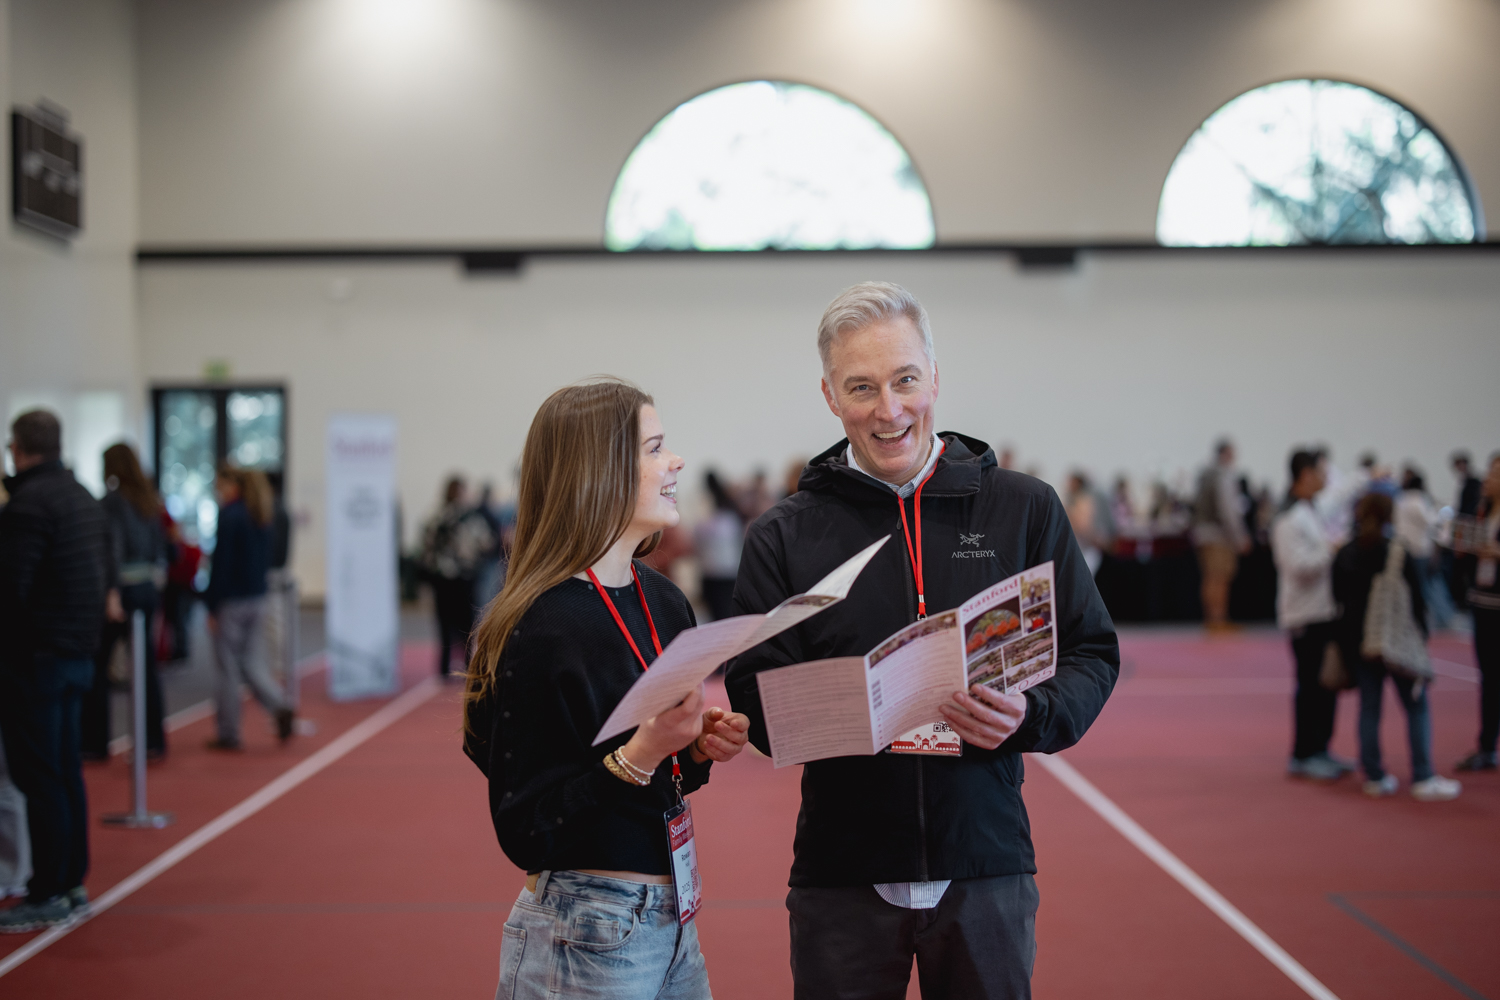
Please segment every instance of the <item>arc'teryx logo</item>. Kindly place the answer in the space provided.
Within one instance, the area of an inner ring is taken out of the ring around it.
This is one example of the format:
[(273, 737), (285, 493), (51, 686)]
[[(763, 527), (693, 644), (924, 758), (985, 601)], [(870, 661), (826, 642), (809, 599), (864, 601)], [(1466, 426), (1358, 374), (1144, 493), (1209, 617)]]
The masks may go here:
[(959, 559), (995, 558), (995, 550), (977, 548), (985, 535), (981, 533), (967, 533), (959, 532), (959, 546), (971, 546), (971, 549), (957, 548), (952, 554), (952, 558)]

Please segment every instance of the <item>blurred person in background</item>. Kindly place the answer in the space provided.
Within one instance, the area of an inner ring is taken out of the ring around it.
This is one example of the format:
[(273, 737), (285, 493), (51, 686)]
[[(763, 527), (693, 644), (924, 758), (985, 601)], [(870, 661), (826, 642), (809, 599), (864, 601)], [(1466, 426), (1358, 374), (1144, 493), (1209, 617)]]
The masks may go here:
[(3, 732), (0, 732), (0, 901), (15, 896), (24, 896), (31, 873), (30, 846), (27, 825), (25, 798), (10, 779), (3, 751)]
[(161, 524), (171, 557), (161, 595), (163, 624), (158, 659), (166, 661), (181, 660), (190, 657), (189, 622), (194, 602), (199, 599), (196, 579), (204, 554), (200, 547), (187, 541), (178, 525), (164, 508), (161, 515)]
[[(1427, 685), (1402, 673), (1390, 671), (1382, 660), (1366, 658), (1361, 651), (1372, 584), (1386, 569), (1392, 543), (1386, 538), (1392, 522), (1393, 502), (1383, 492), (1366, 493), (1355, 506), (1355, 538), (1336, 553), (1333, 570), (1333, 595), (1341, 610), (1338, 637), (1343, 663), (1357, 675), (1360, 694), (1359, 740), (1361, 764), (1365, 774), (1364, 793), (1374, 799), (1395, 794), (1399, 786), (1398, 779), (1383, 768), (1380, 741), (1380, 724), (1386, 677), (1391, 678), (1406, 715), (1412, 779), (1411, 796), (1420, 801), (1443, 801), (1459, 796), (1461, 783), (1434, 773), (1431, 761), (1432, 728)], [(1414, 626), (1426, 636), (1426, 619), (1421, 580), (1411, 556), (1404, 556), (1402, 574), (1410, 594), (1410, 611)]]
[(1314, 500), (1314, 505), (1324, 523), (1326, 532), (1331, 541), (1341, 545), (1351, 537), (1353, 520), (1353, 504), (1367, 490), (1369, 476), (1361, 469), (1346, 474), (1333, 463), (1329, 449), (1323, 446), (1313, 448), (1325, 476), (1325, 487)]
[(1497, 740), (1500, 736), (1500, 584), (1496, 567), (1500, 564), (1500, 451), (1491, 457), (1476, 509), (1482, 525), (1480, 550), (1476, 555), (1476, 566), (1472, 585), (1467, 594), (1473, 621), (1473, 638), (1476, 658), (1480, 673), (1480, 706), (1481, 722), (1477, 750), (1458, 764), (1460, 771), (1494, 771), (1497, 767)]
[[(1471, 459), (1467, 452), (1460, 450), (1452, 454), (1450, 462), (1457, 485), (1453, 507), (1454, 516), (1471, 518), (1477, 515), (1482, 496), (1482, 482), (1471, 473)], [(1476, 567), (1476, 560), (1473, 554), (1445, 549), (1442, 554), (1441, 567), (1449, 589), (1449, 594), (1456, 609), (1468, 608), (1467, 595)]]
[(489, 550), (483, 555), (476, 583), (474, 602), (477, 608), (484, 608), (499, 591), (503, 583), (504, 565), (504, 538), (501, 512), (492, 483), (486, 482), (482, 484), (476, 510), (490, 528), (492, 542)]
[(1354, 770), (1354, 763), (1336, 757), (1329, 752), (1336, 714), (1338, 692), (1323, 686), (1320, 676), (1328, 645), (1336, 639), (1335, 624), (1339, 616), (1332, 589), (1332, 569), (1335, 551), (1311, 502), (1324, 487), (1324, 473), (1315, 453), (1301, 449), (1290, 456), (1291, 506), (1275, 518), (1271, 531), (1271, 545), (1278, 576), (1277, 625), (1290, 634), (1296, 685), (1293, 703), (1293, 738), (1288, 774), (1331, 782)]
[(1132, 494), (1130, 480), (1122, 473), (1116, 477), (1113, 488), (1109, 506), (1110, 514), (1117, 536), (1127, 536), (1134, 537), (1139, 535), (1143, 526), (1136, 510)]
[(219, 503), (217, 538), (205, 597), (214, 644), (217, 672), (215, 696), (217, 734), (207, 744), (211, 750), (241, 751), (241, 684), (248, 684), (254, 697), (274, 719), (279, 740), (285, 742), (294, 732), (294, 713), (272, 681), (267, 669), (264, 633), (269, 571), (273, 545), (274, 502), (271, 488), (263, 473), (222, 465), (214, 483)]
[(799, 456), (789, 461), (785, 469), (781, 499), (796, 493), (799, 488), (798, 484), (802, 473), (807, 464), (806, 458)]
[(498, 541), (486, 516), (467, 502), (467, 488), (462, 476), (453, 475), (446, 481), (442, 495), (442, 504), (425, 526), (420, 561), (423, 572), (432, 589), (439, 634), (438, 673), (443, 678), (449, 677), (453, 648), (457, 647), (467, 672), (470, 655), (470, 636), (476, 616), (476, 582), (486, 561), (496, 549)]
[(1239, 556), (1251, 551), (1251, 539), (1246, 531), (1235, 469), (1235, 451), (1232, 442), (1224, 438), (1215, 447), (1215, 462), (1200, 472), (1193, 507), (1192, 538), (1198, 552), (1201, 576), (1201, 597), (1206, 628), (1215, 632), (1232, 629), (1228, 620), (1229, 594), (1238, 566)]
[(1076, 469), (1069, 475), (1065, 488), (1064, 503), (1071, 526), (1091, 574), (1097, 577), (1105, 553), (1112, 549), (1115, 533), (1109, 505), (1092, 486), (1086, 473)]
[(715, 472), (711, 471), (705, 475), (705, 485), (713, 504), (713, 512), (695, 527), (694, 536), (701, 572), (702, 598), (710, 613), (711, 621), (733, 616), (733, 591), (739, 566), (746, 525), (735, 502)]
[(124, 640), (128, 652), (132, 646), (133, 613), (143, 612), (147, 633), (145, 644), (146, 737), (148, 757), (160, 758), (166, 751), (162, 689), (157, 662), (157, 648), (149, 633), (160, 603), (159, 586), (164, 583), (169, 557), (168, 544), (161, 526), (162, 501), (143, 472), (134, 450), (126, 443), (116, 443), (103, 453), (103, 470), (107, 493), (101, 503), (109, 519), (113, 549), (114, 579), (107, 598), (107, 615), (95, 659), (94, 684), (82, 704), (81, 749), (84, 759), (103, 760), (108, 758), (111, 727), (111, 693), (110, 662), (116, 646)]
[(91, 686), (112, 566), (112, 540), (105, 510), (61, 462), (62, 426), (55, 415), (42, 409), (21, 413), (11, 425), (10, 450), (16, 474), (4, 481), (10, 500), (0, 512), (0, 732), (12, 781), (25, 798), (33, 868), (24, 902), (0, 913), (0, 933), (22, 933), (67, 922), (87, 911), (88, 899), (82, 883), (89, 867), (87, 800), (80, 757), (81, 702)]
[(739, 490), (739, 508), (744, 524), (751, 524), (775, 504), (776, 499), (772, 494), (768, 484), (766, 471), (762, 468), (757, 468), (753, 473), (750, 481)]
[(1436, 555), (1436, 539), (1442, 521), (1435, 504), (1425, 488), (1425, 481), (1418, 470), (1409, 466), (1403, 472), (1401, 492), (1396, 497), (1394, 511), (1394, 533), (1416, 564), (1423, 583), (1423, 595), (1427, 603), (1429, 630), (1445, 628), (1454, 612)]

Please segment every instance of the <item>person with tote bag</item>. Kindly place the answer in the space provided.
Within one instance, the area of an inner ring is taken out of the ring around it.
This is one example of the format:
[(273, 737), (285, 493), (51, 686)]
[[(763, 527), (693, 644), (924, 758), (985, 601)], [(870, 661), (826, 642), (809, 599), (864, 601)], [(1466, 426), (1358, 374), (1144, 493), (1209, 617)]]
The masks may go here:
[(676, 485), (683, 461), (665, 448), (663, 430), (651, 397), (622, 380), (602, 379), (558, 390), (544, 402), (533, 420), (523, 451), (515, 539), (506, 580), (480, 624), (466, 682), (464, 751), (488, 779), (490, 811), (500, 847), (529, 876), (503, 927), (497, 1000), (605, 995), (620, 1000), (704, 1000), (712, 995), (691, 909), (683, 913), (671, 875), (685, 808), (681, 797), (708, 782), (711, 763), (735, 757), (748, 741), (748, 718), (703, 705), (702, 688), (627, 734), (592, 745), (594, 736), (626, 693), (672, 639), (696, 623), (689, 602), (672, 582), (639, 560), (654, 548), (663, 530), (678, 523)]
[(1445, 801), (1459, 796), (1461, 783), (1434, 773), (1431, 761), (1431, 717), (1426, 688), (1434, 673), (1426, 652), (1426, 610), (1418, 567), (1397, 541), (1388, 540), (1394, 505), (1388, 496), (1371, 492), (1362, 497), (1355, 506), (1356, 537), (1338, 552), (1333, 565), (1334, 598), (1343, 609), (1339, 623), (1339, 644), (1344, 663), (1356, 672), (1360, 693), (1359, 744), (1365, 794), (1376, 799), (1396, 794), (1399, 780), (1383, 768), (1379, 734), (1385, 679), (1390, 676), (1407, 717), (1412, 776), (1411, 796), (1419, 801)]

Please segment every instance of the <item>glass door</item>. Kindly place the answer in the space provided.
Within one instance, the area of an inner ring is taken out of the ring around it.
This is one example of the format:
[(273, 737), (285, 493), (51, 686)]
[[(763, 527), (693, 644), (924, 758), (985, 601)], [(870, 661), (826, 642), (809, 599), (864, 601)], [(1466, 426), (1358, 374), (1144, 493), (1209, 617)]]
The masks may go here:
[(279, 497), (284, 486), (286, 443), (286, 400), (283, 386), (164, 386), (153, 389), (153, 419), (157, 484), (167, 509), (188, 540), (211, 553), (215, 543), (218, 507), (213, 489), (216, 470), (221, 462), (265, 472)]

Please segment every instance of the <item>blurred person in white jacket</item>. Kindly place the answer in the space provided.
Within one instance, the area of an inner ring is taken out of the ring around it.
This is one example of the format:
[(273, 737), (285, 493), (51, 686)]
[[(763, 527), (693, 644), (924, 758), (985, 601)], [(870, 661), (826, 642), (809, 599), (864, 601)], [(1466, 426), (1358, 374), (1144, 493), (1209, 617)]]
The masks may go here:
[(1426, 490), (1424, 480), (1419, 471), (1409, 466), (1403, 471), (1402, 488), (1395, 501), (1394, 534), (1416, 564), (1427, 602), (1429, 630), (1446, 627), (1453, 613), (1452, 602), (1435, 555), (1435, 541), (1442, 520), (1435, 503)]
[(1334, 757), (1328, 749), (1333, 732), (1338, 693), (1323, 686), (1320, 677), (1326, 649), (1334, 640), (1338, 609), (1333, 597), (1331, 570), (1336, 549), (1327, 536), (1326, 524), (1312, 502), (1325, 487), (1325, 474), (1318, 454), (1298, 449), (1290, 458), (1292, 504), (1272, 522), (1271, 543), (1278, 574), (1277, 624), (1289, 632), (1295, 667), (1296, 687), (1293, 704), (1294, 730), (1288, 774), (1331, 782), (1354, 770), (1354, 762)]

